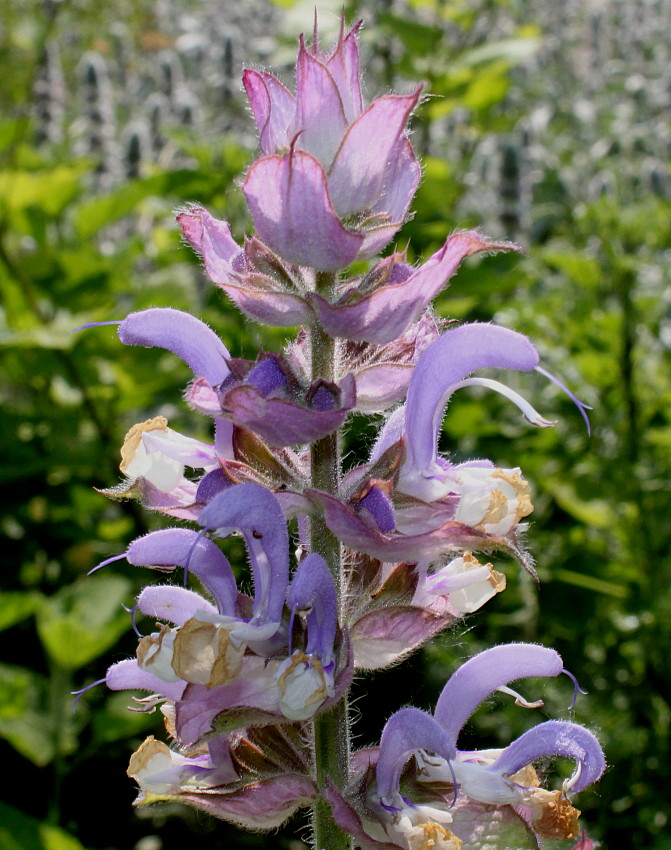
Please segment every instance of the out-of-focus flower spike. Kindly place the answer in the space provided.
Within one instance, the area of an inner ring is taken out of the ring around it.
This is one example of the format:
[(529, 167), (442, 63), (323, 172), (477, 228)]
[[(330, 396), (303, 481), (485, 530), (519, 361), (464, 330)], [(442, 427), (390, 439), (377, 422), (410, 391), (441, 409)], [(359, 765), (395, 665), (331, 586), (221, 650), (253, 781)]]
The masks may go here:
[(521, 678), (532, 676), (558, 676), (563, 670), (563, 661), (556, 651), (535, 644), (517, 643), (497, 646), (481, 652), (462, 665), (450, 678), (444, 687), (436, 704), (434, 716), (455, 741), (468, 718), (481, 702), (497, 689)]
[(196, 377), (203, 377), (213, 386), (219, 385), (228, 375), (230, 371), (227, 365), (230, 354), (219, 338), (209, 327), (189, 313), (170, 308), (152, 308), (129, 314), (120, 325), (118, 333), (122, 344), (165, 348), (180, 357), (191, 369)]
[(486, 769), (490, 772), (505, 776), (511, 776), (538, 758), (552, 756), (560, 756), (573, 759), (576, 763), (579, 772), (578, 776), (569, 780), (567, 785), (571, 793), (577, 793), (600, 778), (605, 768), (605, 758), (599, 742), (591, 732), (580, 725), (563, 721), (547, 721), (529, 730), (512, 742), (494, 762)]
[(253, 622), (280, 624), (288, 581), (289, 568), (288, 559), (288, 534), (285, 520), (279, 504), (272, 494), (260, 485), (250, 482), (233, 486), (216, 494), (200, 514), (199, 522), (206, 529), (228, 536), (235, 529), (242, 531), (246, 541), (254, 578), (255, 594)]
[(377, 791), (382, 805), (394, 805), (393, 798), (398, 795), (401, 773), (410, 756), (418, 749), (424, 749), (434, 753), (449, 763), (455, 756), (455, 741), (448, 731), (430, 715), (416, 708), (404, 708), (392, 715), (385, 725), (380, 742), (380, 750), (376, 768), (376, 777)]
[(578, 409), (585, 422), (588, 434), (591, 435), (591, 425), (586, 411), (594, 409), (583, 402), (573, 393), (557, 378), (549, 372), (540, 366), (536, 366), (535, 370), (551, 381), (557, 386), (571, 399)]

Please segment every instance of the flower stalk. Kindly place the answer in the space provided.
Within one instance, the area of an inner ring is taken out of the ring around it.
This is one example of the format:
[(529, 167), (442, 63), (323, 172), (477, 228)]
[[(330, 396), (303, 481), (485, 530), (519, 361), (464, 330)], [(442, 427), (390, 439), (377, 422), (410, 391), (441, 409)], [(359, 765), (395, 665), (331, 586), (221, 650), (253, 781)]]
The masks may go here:
[[(500, 751), (458, 749), (459, 731), (477, 705), (495, 690), (514, 695), (519, 707), (538, 708), (507, 686), (521, 677), (566, 672), (554, 650), (525, 643), (496, 647), (465, 663), (446, 684), (433, 715), (408, 706), (389, 718), (378, 746), (352, 751), (348, 695), (354, 673), (390, 667), (464, 615), (474, 613), (505, 588), (505, 576), (484, 559), (499, 550), (511, 554), (534, 576), (533, 565), (519, 541), (532, 508), (529, 485), (518, 468), (502, 469), (486, 458), (454, 464), (438, 450), (443, 412), (454, 392), (474, 386), (500, 392), (537, 428), (554, 425), (504, 383), (472, 373), (491, 367), (546, 375), (532, 341), (509, 329), (479, 322), (445, 330), (428, 307), (468, 255), (515, 246), (487, 241), (475, 231), (452, 234), (428, 261), (413, 269), (400, 251), (375, 260), (406, 219), (421, 171), (405, 129), (422, 87), (409, 96), (385, 95), (365, 108), (360, 86), (357, 24), (324, 53), (315, 30), (311, 48), (300, 38), (295, 95), (270, 73), (248, 70), (243, 78), (259, 133), (262, 156), (250, 167), (242, 186), (257, 232), (239, 246), (227, 224), (194, 205), (177, 214), (187, 242), (202, 256), (206, 272), (247, 317), (265, 324), (304, 328), (282, 353), (262, 352), (254, 362), (235, 358), (213, 330), (190, 314), (164, 307), (138, 311), (117, 324), (122, 344), (162, 348), (185, 361), (194, 374), (185, 396), (190, 407), (213, 420), (211, 444), (176, 433), (160, 415), (131, 427), (121, 451), (124, 482), (105, 492), (113, 498), (138, 498), (146, 508), (197, 525), (152, 531), (98, 566), (123, 558), (137, 567), (184, 574), (184, 583), (150, 584), (139, 593), (132, 615), (148, 617), (159, 629), (140, 638), (135, 657), (112, 665), (103, 680), (111, 690), (144, 689), (143, 709), (164, 711), (173, 746), (149, 738), (132, 757), (128, 773), (141, 787), (137, 805), (176, 800), (248, 829), (276, 829), (301, 807), (311, 808), (315, 850), (421, 850), (480, 850), (480, 837), (505, 826), (520, 847), (576, 834), (578, 812), (568, 798), (598, 778), (606, 765), (598, 741), (587, 729), (562, 720), (542, 723)], [(368, 461), (342, 474), (341, 431), (351, 413), (385, 415)], [(543, 789), (532, 761), (555, 756), (573, 758), (577, 770), (560, 790)], [(226, 555), (226, 537), (240, 533), (249, 556), (253, 596), (241, 593)], [(373, 261), (363, 274), (345, 277), (354, 262)], [(296, 519), (300, 544), (294, 555), (289, 528)], [(569, 392), (585, 419), (584, 405)]]

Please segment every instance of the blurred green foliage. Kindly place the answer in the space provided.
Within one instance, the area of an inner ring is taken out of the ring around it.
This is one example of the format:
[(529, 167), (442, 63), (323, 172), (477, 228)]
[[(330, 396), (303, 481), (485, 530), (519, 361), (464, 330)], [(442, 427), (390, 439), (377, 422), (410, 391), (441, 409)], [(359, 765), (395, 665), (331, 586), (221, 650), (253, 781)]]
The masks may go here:
[[(107, 51), (114, 40), (100, 37), (123, 19), (129, 69), (175, 40), (151, 3), (129, 1), (93, 12), (77, 2), (8, 0), (0, 39), (0, 267), (1, 520), (5, 558), (0, 623), (5, 638), (0, 671), (0, 752), (14, 781), (0, 810), (0, 849), (68, 850), (153, 846), (171, 850), (196, 835), (214, 846), (295, 848), (298, 825), (271, 839), (240, 835), (191, 813), (169, 812), (140, 820), (130, 809), (133, 792), (123, 774), (130, 749), (158, 724), (154, 717), (126, 711), (127, 696), (93, 690), (72, 714), (70, 691), (104, 675), (108, 664), (133, 653), (135, 640), (120, 604), (130, 605), (143, 579), (122, 560), (94, 579), (84, 577), (88, 569), (161, 521), (128, 503), (108, 501), (92, 489), (117, 483), (120, 442), (131, 424), (161, 413), (179, 430), (206, 439), (205, 426), (179, 402), (188, 371), (172, 355), (120, 346), (113, 327), (71, 332), (83, 323), (123, 318), (130, 311), (160, 304), (190, 310), (210, 323), (238, 357), (281, 345), (286, 333), (245, 324), (203, 276), (192, 254), (182, 246), (171, 210), (195, 200), (228, 219), (239, 238), (250, 225), (235, 180), (253, 154), (251, 132), (219, 134), (208, 125), (165, 124), (163, 154), (134, 164), (119, 153), (115, 173), (101, 127), (105, 109), (88, 101), (88, 134), (99, 140), (78, 152), (67, 110), (47, 61), (50, 45), (59, 44), (63, 75), (71, 86), (83, 51)], [(530, 195), (527, 223), (515, 233), (503, 215), (498, 222), (509, 235), (523, 240), (529, 256), (506, 255), (468, 263), (436, 305), (441, 316), (493, 320), (531, 335), (547, 367), (594, 406), (590, 439), (571, 403), (543, 379), (524, 376), (517, 386), (543, 413), (560, 420), (554, 431), (531, 431), (504, 402), (471, 390), (456, 397), (445, 419), (444, 448), (456, 457), (489, 456), (502, 466), (521, 466), (534, 488), (536, 512), (528, 543), (538, 560), (540, 587), (508, 565), (509, 588), (467, 624), (396, 669), (357, 683), (360, 743), (373, 743), (390, 711), (411, 700), (428, 708), (448, 674), (464, 657), (497, 641), (532, 640), (556, 647), (589, 693), (570, 715), (598, 730), (612, 766), (596, 789), (580, 799), (590, 831), (608, 847), (623, 836), (633, 847), (671, 848), (661, 789), (669, 786), (671, 599), (669, 497), (671, 465), (669, 275), (671, 215), (668, 193), (626, 183), (617, 108), (599, 130), (605, 141), (593, 170), (615, 175), (612, 190), (595, 197), (581, 195), (576, 169), (582, 143), (571, 108), (557, 103)], [(483, 223), (468, 207), (468, 173), (482, 139), (512, 133), (543, 81), (515, 74), (517, 66), (548, 46), (542, 37), (551, 20), (521, 20), (519, 4), (502, 0), (415, 0), (411, 3), (347, 4), (347, 16), (364, 15), (367, 59), (381, 89), (424, 78), (432, 96), (417, 116), (414, 142), (425, 155), (425, 177), (417, 196), (416, 215), (402, 233), (414, 258), (427, 257), (454, 227)], [(479, 710), (468, 732), (482, 745), (506, 742), (533, 720), (502, 701), (492, 710)], [(545, 698), (547, 717), (567, 717), (567, 683), (528, 683), (525, 693)], [(289, 24), (301, 13), (307, 30), (313, 9), (292, 4), (277, 55), (296, 37)], [(629, 170), (641, 171), (649, 155), (644, 140), (636, 151), (625, 151)], [(459, 126), (458, 148), (435, 142)], [(242, 117), (245, 109), (231, 96), (226, 114)], [(355, 421), (350, 437), (370, 434), (370, 425)], [(50, 106), (44, 99), (44, 79), (55, 87)], [(198, 5), (184, 1), (183, 10), (198, 15)], [(503, 13), (508, 25), (502, 33), (494, 26)], [(58, 133), (58, 109), (66, 130)]]

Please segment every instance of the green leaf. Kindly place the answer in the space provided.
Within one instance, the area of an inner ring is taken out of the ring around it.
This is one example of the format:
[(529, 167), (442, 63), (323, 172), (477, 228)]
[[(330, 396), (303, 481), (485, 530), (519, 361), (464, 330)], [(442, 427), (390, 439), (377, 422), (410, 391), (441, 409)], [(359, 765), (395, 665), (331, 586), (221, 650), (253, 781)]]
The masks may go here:
[(131, 584), (128, 580), (115, 576), (97, 576), (93, 579), (85, 579), (75, 584), (64, 588), (51, 598), (44, 600), (39, 609), (37, 618), (38, 632), (46, 651), (56, 664), (65, 669), (74, 670), (88, 663), (108, 650), (129, 627), (128, 615), (121, 607), (131, 592)]
[(88, 166), (82, 164), (63, 166), (49, 170), (37, 171), (5, 171), (0, 174), (0, 209), (10, 213), (23, 211), (33, 206), (50, 216), (57, 216), (76, 198), (80, 190), (80, 179)]
[(126, 182), (113, 192), (106, 196), (88, 201), (80, 206), (74, 218), (78, 234), (82, 238), (90, 237), (103, 227), (133, 212), (137, 212), (138, 205), (145, 199), (153, 196), (160, 197), (195, 194), (197, 186), (204, 182), (203, 175), (197, 171), (184, 169), (176, 171), (157, 174), (147, 178)]
[(44, 678), (30, 669), (0, 664), (0, 693), (2, 697), (0, 704), (0, 736), (6, 740), (23, 756), (39, 766), (44, 766), (53, 759), (55, 752), (54, 737), (49, 719), (39, 712), (39, 707), (42, 702), (45, 683)]
[(394, 34), (398, 36), (411, 51), (421, 56), (435, 49), (443, 37), (443, 31), (441, 27), (424, 23), (419, 21), (389, 13), (385, 13), (379, 16), (379, 25), (388, 27)]
[(39, 596), (33, 592), (10, 591), (5, 592), (0, 592), (0, 631), (9, 628), (27, 618), (35, 612), (39, 603)]
[(0, 801), (0, 850), (85, 850), (84, 846), (74, 837), (58, 827), (46, 824), (25, 814), (19, 810)]

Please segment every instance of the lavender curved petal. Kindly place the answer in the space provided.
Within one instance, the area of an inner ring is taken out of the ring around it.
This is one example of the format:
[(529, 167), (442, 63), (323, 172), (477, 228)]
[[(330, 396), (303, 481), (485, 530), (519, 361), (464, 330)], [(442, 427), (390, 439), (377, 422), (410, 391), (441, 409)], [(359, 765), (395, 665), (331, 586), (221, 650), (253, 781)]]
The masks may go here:
[(136, 566), (175, 569), (178, 565), (194, 573), (215, 599), (219, 613), (234, 617), (237, 597), (237, 586), (229, 562), (215, 543), (189, 529), (170, 528), (152, 532), (131, 542), (126, 555), (128, 562)]
[(530, 764), (537, 758), (551, 756), (560, 756), (573, 759), (579, 767), (579, 773), (574, 774), (575, 780), (569, 781), (571, 793), (577, 793), (596, 781), (605, 770), (605, 758), (601, 747), (595, 736), (587, 729), (577, 724), (561, 721), (547, 721), (529, 730), (510, 744), (488, 770), (505, 776), (512, 775), (526, 765)]
[(127, 345), (135, 345), (164, 348), (180, 357), (191, 369), (196, 377), (204, 377), (213, 386), (220, 384), (229, 374), (227, 362), (230, 356), (227, 349), (216, 334), (205, 324), (193, 316), (185, 312), (170, 308), (150, 308), (150, 309), (129, 314), (119, 327), (118, 334), (121, 342)]
[(153, 674), (139, 668), (137, 659), (127, 659), (113, 665), (108, 669), (105, 680), (108, 687), (112, 690), (142, 690), (157, 694), (173, 701), (179, 700), (186, 686), (185, 682), (181, 681), (173, 682), (166, 682)]
[(563, 661), (556, 651), (539, 645), (523, 643), (514, 643), (497, 646), (480, 653), (462, 665), (450, 678), (444, 687), (435, 707), (434, 716), (452, 738), (457, 739), (460, 731), (468, 718), (481, 702), (500, 687), (522, 678), (532, 676), (558, 676), (563, 670)]
[(245, 537), (253, 573), (255, 590), (254, 601), (254, 621), (276, 623), (281, 621), (289, 574), (288, 548), (289, 540), (286, 524), (280, 505), (272, 494), (260, 485), (249, 482), (233, 486), (216, 494), (200, 513), (199, 522), (204, 528), (229, 534), (234, 529), (240, 530)]
[(387, 722), (381, 735), (379, 756), (376, 768), (377, 789), (381, 800), (398, 791), (401, 773), (408, 759), (415, 750), (424, 749), (434, 753), (449, 761), (455, 757), (455, 741), (446, 731), (430, 714), (415, 708), (406, 708), (396, 712)]
[(294, 611), (311, 609), (306, 618), (307, 628), (307, 637), (306, 654), (317, 655), (325, 666), (332, 660), (337, 623), (337, 597), (333, 578), (324, 559), (316, 553), (311, 553), (300, 563), (293, 578), (287, 597), (287, 604)]
[(341, 223), (329, 198), (325, 172), (320, 163), (309, 153), (292, 148), (285, 157), (269, 156), (256, 161), (249, 170), (242, 189), (250, 208), (259, 237), (286, 261), (324, 271), (336, 271), (348, 265), (356, 256), (363, 241), (363, 235), (347, 230)]
[(138, 597), (137, 605), (146, 616), (170, 622), (177, 626), (181, 626), (200, 610), (213, 614), (217, 614), (217, 609), (203, 597), (196, 593), (185, 588), (173, 585), (149, 585), (142, 590)]
[(452, 392), (453, 385), (467, 377), (473, 371), (487, 367), (495, 367), (525, 371), (533, 370), (538, 362), (538, 353), (527, 337), (514, 331), (494, 325), (473, 323), (448, 331), (426, 349), (420, 357), (409, 385), (406, 404), (406, 434), (409, 466), (421, 474), (429, 473), (436, 463), (437, 439), (445, 406)]

